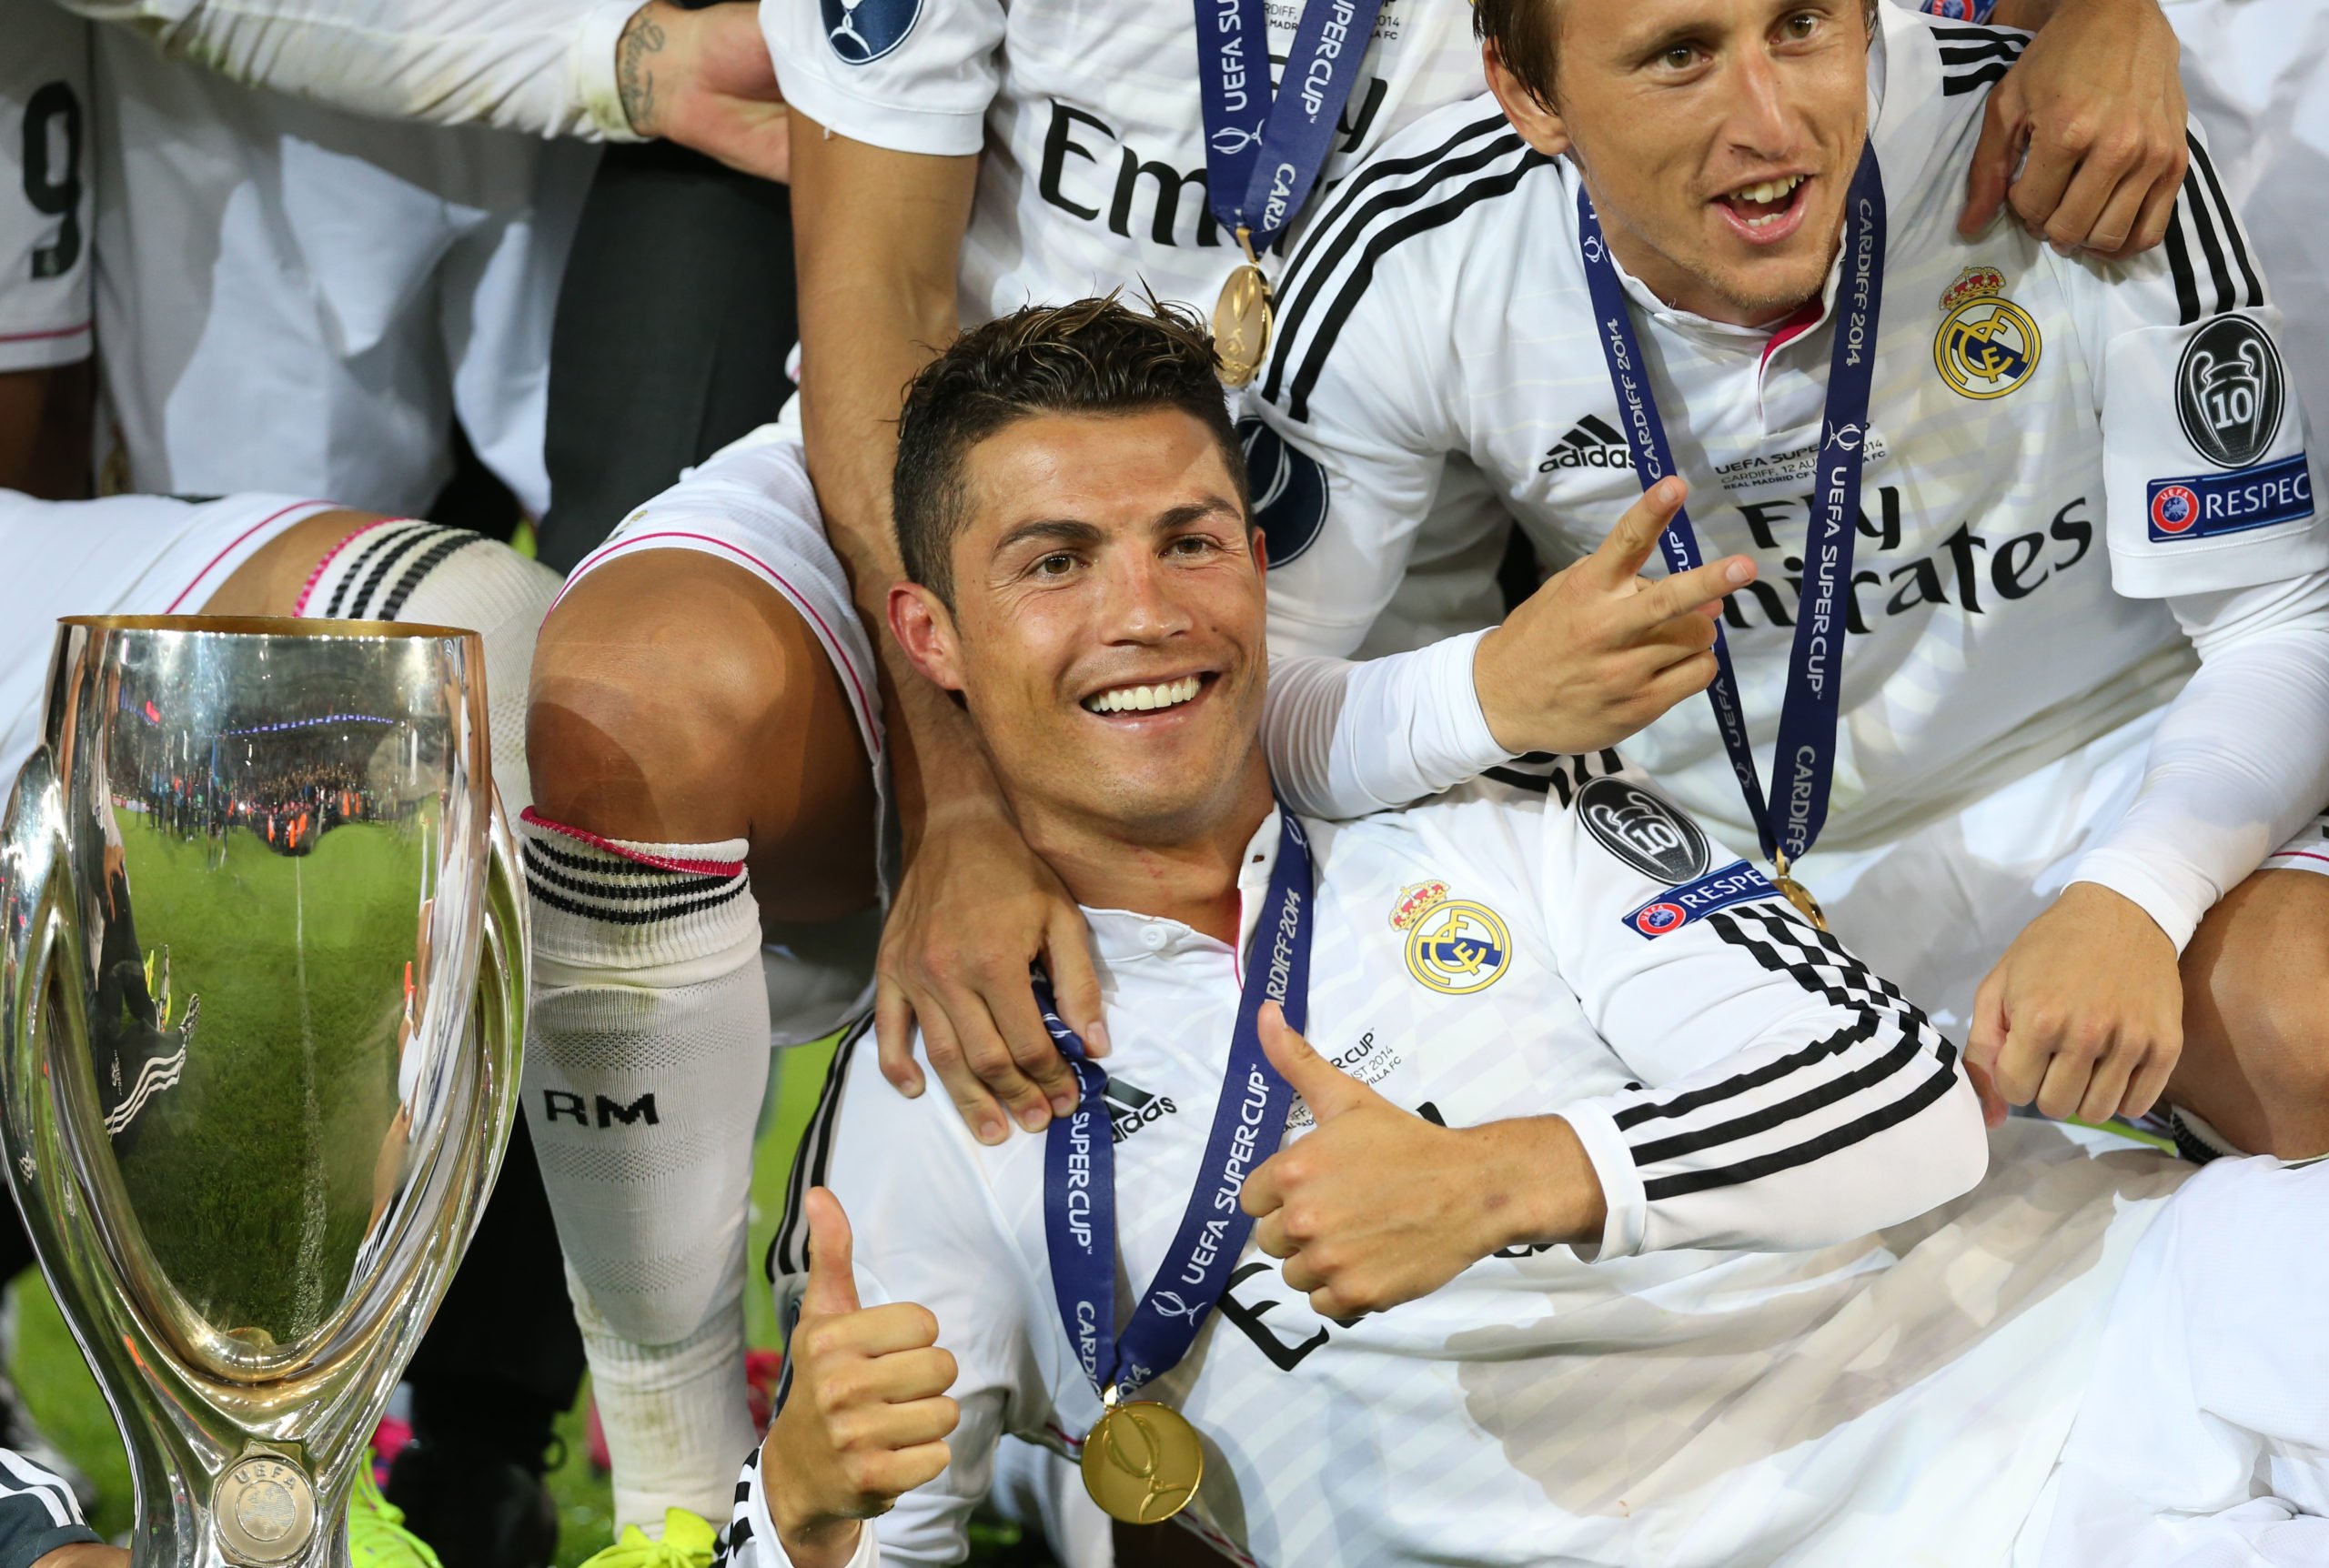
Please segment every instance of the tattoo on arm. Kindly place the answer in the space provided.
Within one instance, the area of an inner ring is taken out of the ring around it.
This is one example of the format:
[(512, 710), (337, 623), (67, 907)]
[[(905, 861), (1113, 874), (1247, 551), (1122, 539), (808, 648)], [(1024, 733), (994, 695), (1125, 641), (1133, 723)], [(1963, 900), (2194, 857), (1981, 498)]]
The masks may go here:
[(650, 136), (658, 134), (654, 124), (657, 108), (652, 58), (665, 47), (668, 35), (654, 18), (652, 4), (642, 5), (629, 20), (619, 40), (617, 54), (617, 79), (620, 101), (630, 126), (639, 135)]

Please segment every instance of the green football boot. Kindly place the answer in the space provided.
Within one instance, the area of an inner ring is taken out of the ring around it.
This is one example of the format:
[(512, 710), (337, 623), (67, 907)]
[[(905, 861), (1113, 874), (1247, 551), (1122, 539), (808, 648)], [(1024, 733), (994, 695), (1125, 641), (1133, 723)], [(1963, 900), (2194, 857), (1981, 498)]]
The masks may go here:
[(581, 1568), (711, 1568), (717, 1543), (717, 1532), (710, 1523), (687, 1510), (674, 1507), (667, 1509), (662, 1540), (650, 1540), (637, 1525), (627, 1526), (617, 1542), (587, 1559)]
[(348, 1504), (348, 1525), (350, 1568), (442, 1568), (435, 1550), (402, 1525), (406, 1514), (384, 1498), (374, 1478), (373, 1456), (368, 1448), (358, 1469), (356, 1483)]

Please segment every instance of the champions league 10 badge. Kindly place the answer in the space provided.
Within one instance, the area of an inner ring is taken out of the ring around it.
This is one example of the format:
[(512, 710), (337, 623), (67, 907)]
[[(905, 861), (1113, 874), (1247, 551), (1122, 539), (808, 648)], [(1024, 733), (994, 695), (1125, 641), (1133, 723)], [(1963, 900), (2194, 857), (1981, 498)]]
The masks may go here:
[(2229, 314), (2213, 321), (2193, 335), (2183, 350), (2175, 373), (2175, 406), (2183, 435), (2201, 457), (2220, 468), (2243, 468), (2253, 464), (2268, 451), (2280, 426), (2284, 402), (2283, 366), (2269, 336), (2248, 317)]
[(2003, 297), (2007, 280), (1994, 266), (1965, 268), (1940, 299), (1945, 315), (1935, 337), (1935, 363), (1941, 377), (1959, 394), (1971, 399), (1987, 400), (2003, 397), (2022, 386), (2035, 370), (2042, 348), (2036, 321), (2021, 307)]
[(822, 0), (822, 14), (830, 45), (838, 58), (848, 65), (865, 65), (884, 56), (902, 44), (921, 16), (923, 0)]

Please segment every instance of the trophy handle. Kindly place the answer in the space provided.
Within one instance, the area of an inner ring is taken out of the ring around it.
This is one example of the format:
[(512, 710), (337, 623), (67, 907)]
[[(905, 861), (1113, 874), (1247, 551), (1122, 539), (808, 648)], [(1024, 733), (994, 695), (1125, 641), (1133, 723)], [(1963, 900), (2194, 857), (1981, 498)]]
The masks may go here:
[(523, 1041), (530, 989), (530, 955), (529, 913), (519, 847), (496, 788), (490, 801), (480, 952), (472, 1010), (480, 1101), (489, 1111), (479, 1130), (484, 1144), (477, 1201), (479, 1208), (496, 1180), (518, 1112)]

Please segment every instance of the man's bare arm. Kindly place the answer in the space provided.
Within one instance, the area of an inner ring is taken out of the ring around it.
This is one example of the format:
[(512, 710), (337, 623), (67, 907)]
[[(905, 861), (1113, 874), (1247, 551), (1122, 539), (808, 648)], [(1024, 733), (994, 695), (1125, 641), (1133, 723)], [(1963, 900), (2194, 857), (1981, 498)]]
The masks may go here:
[(1071, 1022), (1082, 1030), (1100, 1021), (1099, 993), (1080, 913), (1053, 874), (1024, 846), (962, 714), (909, 667), (886, 630), (886, 589), (902, 576), (889, 500), (898, 413), (910, 378), (958, 329), (955, 273), (974, 187), (976, 158), (894, 153), (833, 135), (794, 110), (791, 152), (802, 346), (802, 410), (809, 463), (828, 530), (881, 654), (887, 749), (909, 864), (884, 931), (877, 983), (877, 1025), (884, 1075), (910, 1094), (923, 1087), (912, 1053), (912, 1022), (920, 1023), (928, 1056), (973, 1130), (989, 1142), (1008, 1136), (1004, 1109), (1033, 1131), (1074, 1105), (1076, 1086), (1037, 1013), (1027, 978), (1029, 961), (1042, 956)]

